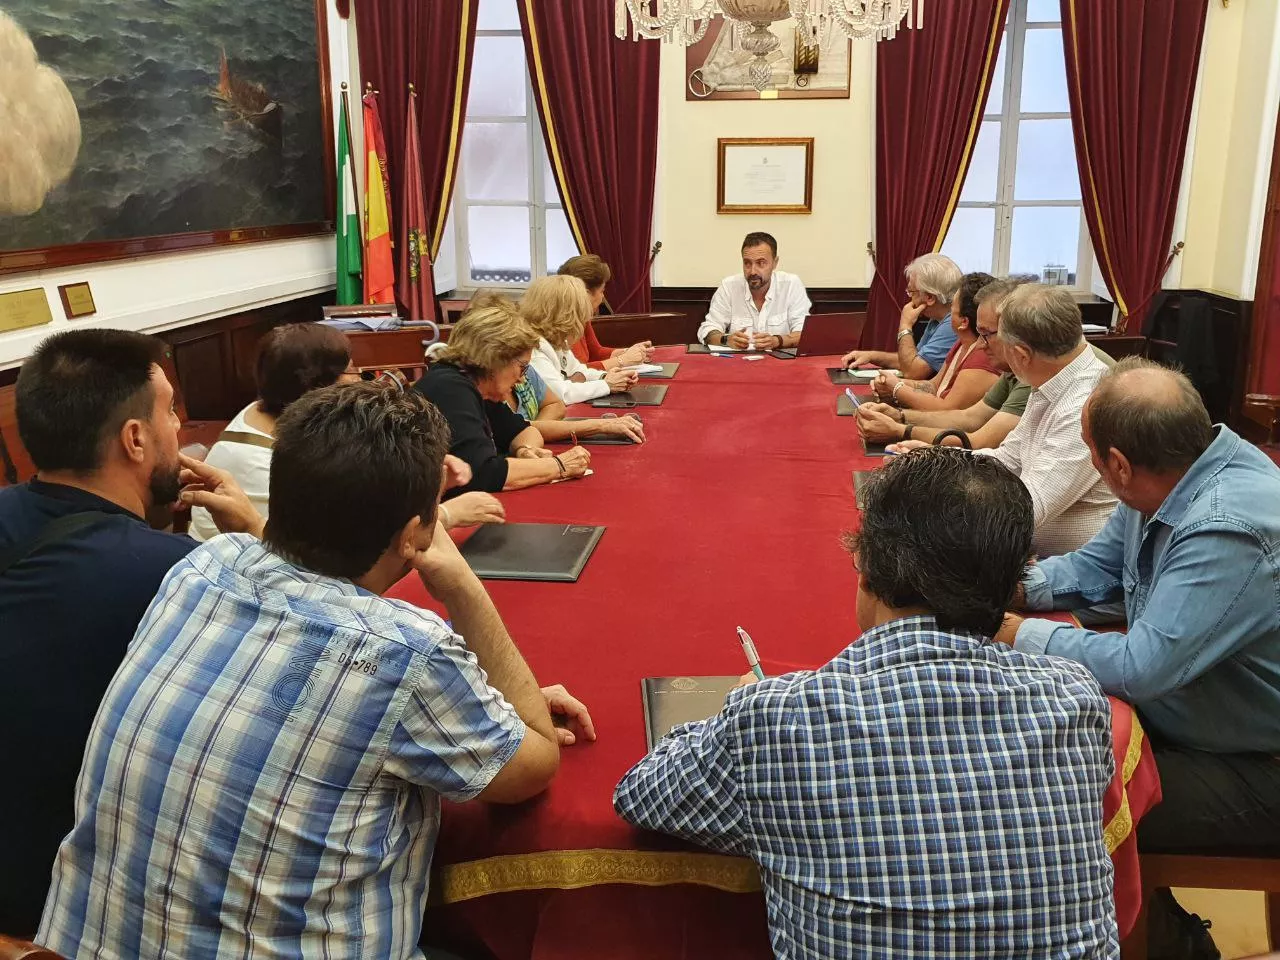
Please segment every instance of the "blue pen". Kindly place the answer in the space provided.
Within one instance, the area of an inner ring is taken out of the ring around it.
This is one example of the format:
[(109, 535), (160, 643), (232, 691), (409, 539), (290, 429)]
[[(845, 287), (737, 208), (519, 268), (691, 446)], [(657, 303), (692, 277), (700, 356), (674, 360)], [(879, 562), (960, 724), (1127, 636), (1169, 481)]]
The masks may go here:
[(765, 674), (761, 667), (757, 651), (751, 638), (742, 627), (738, 626), (736, 630), (749, 666), (758, 680), (765, 680)]
[(851, 388), (846, 387), (845, 394), (853, 404), (855, 408), (860, 407), (860, 399), (852, 392)]

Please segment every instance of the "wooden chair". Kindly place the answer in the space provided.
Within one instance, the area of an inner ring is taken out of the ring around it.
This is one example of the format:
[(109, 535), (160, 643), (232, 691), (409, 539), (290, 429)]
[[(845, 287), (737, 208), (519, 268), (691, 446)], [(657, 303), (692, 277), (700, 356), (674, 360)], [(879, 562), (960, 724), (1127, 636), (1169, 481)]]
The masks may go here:
[(1280, 938), (1280, 859), (1162, 854), (1143, 854), (1140, 858), (1143, 889), (1143, 904), (1134, 929), (1121, 945), (1122, 960), (1144, 960), (1147, 956), (1147, 906), (1152, 890), (1171, 887), (1229, 890), (1260, 890), (1266, 894), (1268, 948), (1274, 948)]
[[(347, 332), (352, 363), (360, 372), (396, 369), (403, 371), (411, 383), (425, 371), (425, 349), (430, 332), (419, 328), (402, 328), (397, 330)], [(450, 325), (441, 325), (441, 341), (447, 342)]]
[(19, 940), (0, 934), (0, 960), (64, 960), (61, 955), (29, 942)]

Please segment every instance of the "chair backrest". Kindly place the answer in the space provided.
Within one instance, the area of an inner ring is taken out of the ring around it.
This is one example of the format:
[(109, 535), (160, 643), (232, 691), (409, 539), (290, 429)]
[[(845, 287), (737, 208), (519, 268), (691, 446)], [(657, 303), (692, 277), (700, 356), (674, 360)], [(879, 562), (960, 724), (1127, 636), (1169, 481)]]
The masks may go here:
[(65, 960), (62, 956), (32, 943), (11, 938), (0, 934), (0, 960)]
[(0, 388), (0, 487), (24, 482), (35, 474), (36, 468), (22, 443), (18, 434), (16, 416), (16, 388), (13, 383)]

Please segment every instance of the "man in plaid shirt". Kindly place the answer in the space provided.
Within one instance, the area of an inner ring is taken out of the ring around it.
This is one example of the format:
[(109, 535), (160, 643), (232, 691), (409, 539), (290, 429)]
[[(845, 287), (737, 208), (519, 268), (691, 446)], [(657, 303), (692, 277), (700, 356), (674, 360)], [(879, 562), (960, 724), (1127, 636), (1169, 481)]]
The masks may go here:
[(861, 531), (848, 542), (861, 574), (856, 613), (864, 635), (824, 667), (741, 685), (712, 719), (679, 727), (624, 776), (613, 798), (619, 815), (634, 824), (680, 836), (724, 853), (752, 858), (760, 868), (774, 950), (778, 958), (1117, 958), (1111, 863), (1102, 837), (1102, 796), (1113, 772), (1109, 703), (1087, 671), (1065, 660), (1023, 654), (992, 642), (1031, 548), (1033, 509), (1028, 491), (1003, 464), (957, 450), (931, 447), (890, 461), (866, 491)]
[[(515, 803), (542, 791), (557, 769), (559, 744), (594, 735), (586, 711), (559, 687), (540, 690), (484, 590), (436, 519), (449, 432), (441, 415), (417, 394), (363, 382), (320, 389), (293, 403), (277, 423), (270, 482), (270, 515), (262, 542), (244, 534), (213, 538), (177, 563), (164, 580), (97, 712), (77, 786), (76, 825), (60, 847), (37, 941), (65, 956), (80, 958), (416, 957), (441, 798)], [(413, 568), (450, 614), (453, 629), (434, 614), (379, 596)], [(556, 730), (548, 709), (569, 715), (572, 730)]]

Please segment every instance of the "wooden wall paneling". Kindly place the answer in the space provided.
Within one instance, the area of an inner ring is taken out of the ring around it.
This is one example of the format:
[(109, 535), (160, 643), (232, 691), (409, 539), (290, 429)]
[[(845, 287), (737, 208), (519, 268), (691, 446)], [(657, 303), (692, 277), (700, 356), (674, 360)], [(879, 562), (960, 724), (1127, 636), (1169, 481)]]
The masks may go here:
[(187, 403), (188, 415), (201, 420), (231, 419), (236, 411), (229, 408), (227, 400), (232, 394), (229, 383), (230, 372), (229, 341), (224, 331), (212, 331), (200, 336), (188, 338), (172, 343), (174, 363)]
[(1241, 407), (1248, 361), (1249, 337), (1252, 303), (1201, 290), (1167, 290), (1158, 297), (1143, 328), (1148, 338), (1148, 357), (1166, 365), (1176, 365), (1179, 357), (1178, 342), (1179, 313), (1183, 299), (1193, 297), (1207, 299), (1211, 307), (1214, 365), (1217, 373), (1216, 382), (1200, 390), (1206, 406), (1215, 422), (1237, 423)]

